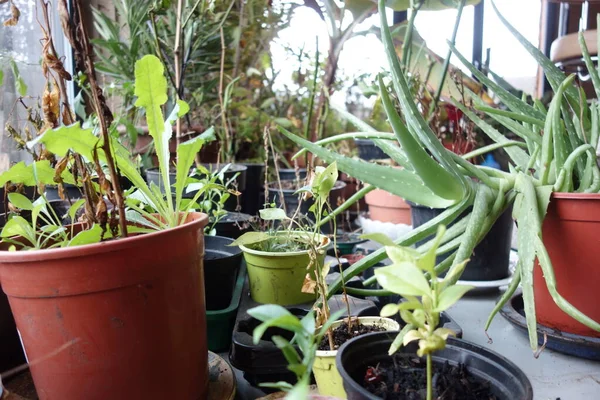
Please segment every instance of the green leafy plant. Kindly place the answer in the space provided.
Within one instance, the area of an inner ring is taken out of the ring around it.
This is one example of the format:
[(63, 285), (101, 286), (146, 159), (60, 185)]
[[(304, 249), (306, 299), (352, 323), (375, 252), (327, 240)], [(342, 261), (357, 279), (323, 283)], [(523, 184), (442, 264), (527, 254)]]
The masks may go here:
[[(273, 387), (288, 392), (286, 399), (293, 400), (304, 400), (308, 398), (313, 366), (317, 349), (319, 345), (333, 323), (343, 315), (344, 310), (337, 311), (322, 325), (318, 328), (315, 322), (315, 315), (312, 311), (300, 319), (281, 306), (275, 305), (263, 305), (248, 310), (248, 314), (263, 322), (253, 330), (253, 342), (257, 345), (269, 328), (278, 328), (294, 333), (293, 339), (290, 341), (279, 335), (271, 335), (271, 340), (282, 352), (288, 364), (288, 369), (296, 375), (297, 381), (295, 387), (286, 382), (280, 382), (261, 385), (267, 387)], [(294, 346), (298, 347), (301, 353), (300, 355)]]
[(399, 313), (406, 324), (397, 336), (389, 349), (390, 356), (399, 350), (401, 346), (418, 340), (417, 356), (421, 357), (426, 356), (427, 400), (432, 400), (432, 353), (445, 347), (447, 336), (454, 336), (455, 332), (447, 328), (439, 327), (440, 313), (446, 310), (456, 303), (463, 295), (474, 287), (465, 285), (456, 285), (452, 282), (456, 276), (460, 276), (466, 265), (467, 261), (460, 262), (451, 274), (440, 280), (435, 271), (436, 252), (446, 231), (443, 226), (439, 226), (437, 234), (427, 252), (423, 255), (411, 248), (399, 246), (386, 237), (379, 234), (370, 238), (381, 241), (385, 246), (385, 251), (393, 263), (389, 266), (378, 268), (375, 272), (376, 281), (385, 289), (399, 295), (407, 300), (396, 304), (386, 304), (381, 311), (381, 316), (388, 317)]
[[(519, 227), (518, 238), (519, 259), (515, 275), (507, 291), (491, 313), (486, 329), (497, 312), (508, 300), (521, 282), (531, 348), (536, 351), (538, 342), (532, 280), (535, 260), (539, 261), (550, 294), (561, 310), (588, 327), (600, 331), (600, 323), (589, 318), (567, 301), (557, 289), (552, 264), (541, 237), (542, 224), (552, 191), (595, 193), (600, 192), (600, 173), (595, 152), (600, 131), (597, 101), (588, 103), (582, 91), (536, 48), (528, 42), (500, 15), (502, 22), (540, 64), (556, 94), (547, 110), (540, 102), (528, 104), (482, 74), (453, 48), (454, 52), (479, 80), (491, 89), (509, 110), (497, 110), (478, 103), (474, 95), (475, 106), (520, 137), (519, 141), (508, 139), (457, 101), (453, 102), (495, 143), (477, 150), (477, 155), (503, 148), (511, 159), (510, 172), (472, 165), (465, 158), (473, 155), (458, 156), (443, 147), (417, 108), (395, 51), (385, 12), (385, 2), (381, 0), (379, 6), (383, 42), (389, 62), (393, 88), (400, 104), (401, 116), (381, 83), (383, 104), (394, 133), (379, 133), (352, 115), (344, 115), (404, 169), (397, 169), (345, 157), (281, 129), (285, 136), (327, 162), (336, 162), (339, 169), (368, 184), (422, 205), (447, 209), (430, 221), (397, 240), (397, 244), (409, 246), (432, 235), (438, 225), (457, 222), (448, 229), (441, 240), (451, 255), (435, 267), (436, 274), (449, 269), (452, 284), (458, 280), (462, 261), (470, 257), (476, 245), (484, 238), (500, 215), (511, 206)], [(385, 250), (380, 250), (362, 259), (346, 271), (346, 278), (353, 276), (385, 258)], [(589, 61), (587, 48), (582, 42), (582, 50), (596, 89), (600, 95), (600, 80), (597, 69)], [(334, 293), (342, 284), (341, 279), (331, 285), (329, 292)], [(423, 252), (429, 247), (427, 243), (416, 250)], [(471, 206), (466, 216), (460, 216)]]

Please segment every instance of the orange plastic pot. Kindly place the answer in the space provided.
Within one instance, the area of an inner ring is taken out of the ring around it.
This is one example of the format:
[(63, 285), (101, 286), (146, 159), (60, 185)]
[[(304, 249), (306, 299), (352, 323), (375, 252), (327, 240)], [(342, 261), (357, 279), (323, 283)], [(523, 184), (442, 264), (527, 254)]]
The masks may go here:
[(369, 215), (370, 219), (385, 222), (390, 222), (396, 224), (404, 224), (411, 225), (411, 212), (410, 205), (402, 198), (380, 189), (376, 189), (365, 195), (365, 200), (369, 208)]
[(190, 214), (186, 223), (175, 228), (137, 236), (78, 247), (14, 252), (0, 251), (0, 281), (7, 296), (20, 333), (38, 395), (41, 400), (170, 399), (206, 399), (208, 379), (206, 325), (203, 273), (203, 229), (208, 220), (206, 214)]
[[(596, 321), (600, 321), (600, 308), (598, 304), (600, 300), (600, 269), (597, 265), (598, 247), (600, 240), (600, 194), (564, 193), (553, 193), (546, 217), (543, 223), (543, 240), (552, 262), (556, 280), (556, 287), (559, 293), (574, 306)], [(580, 335), (600, 337), (600, 332), (595, 331), (576, 321), (561, 310), (554, 302), (547, 288), (541, 269), (536, 265), (534, 275), (534, 291), (536, 307), (537, 321), (541, 324), (561, 331)]]

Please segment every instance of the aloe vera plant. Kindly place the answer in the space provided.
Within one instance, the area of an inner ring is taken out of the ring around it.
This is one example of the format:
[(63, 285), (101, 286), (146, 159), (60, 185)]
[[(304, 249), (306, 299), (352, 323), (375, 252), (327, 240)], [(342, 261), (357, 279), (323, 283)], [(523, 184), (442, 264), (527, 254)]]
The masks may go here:
[[(452, 50), (469, 69), (502, 100), (509, 110), (502, 111), (490, 108), (473, 96), (475, 107), (520, 137), (522, 141), (509, 140), (481, 118), (458, 102), (453, 102), (495, 143), (478, 150), (479, 154), (504, 147), (511, 160), (510, 171), (505, 172), (471, 164), (465, 159), (473, 155), (458, 156), (443, 148), (420, 113), (411, 97), (406, 77), (394, 49), (385, 12), (385, 0), (379, 0), (379, 9), (383, 43), (389, 62), (393, 89), (400, 103), (401, 115), (397, 111), (384, 84), (380, 81), (382, 99), (394, 135), (379, 133), (358, 119), (343, 113), (364, 135), (370, 138), (404, 169), (395, 169), (345, 157), (317, 143), (311, 143), (280, 128), (284, 135), (326, 162), (336, 162), (340, 170), (365, 182), (367, 186), (362, 196), (373, 186), (426, 206), (446, 209), (442, 214), (397, 240), (397, 245), (408, 246), (434, 234), (438, 225), (458, 221), (441, 236), (436, 255), (452, 251), (450, 256), (435, 267), (435, 274), (449, 269), (450, 285), (458, 281), (462, 261), (469, 258), (478, 242), (483, 239), (499, 216), (512, 205), (513, 215), (519, 227), (518, 238), (519, 260), (512, 283), (491, 313), (486, 325), (486, 330), (497, 312), (510, 298), (521, 282), (531, 348), (537, 351), (538, 340), (533, 292), (533, 271), (536, 258), (542, 268), (549, 292), (559, 308), (576, 320), (593, 329), (600, 331), (600, 321), (594, 321), (570, 304), (557, 290), (552, 264), (542, 240), (542, 225), (552, 192), (600, 193), (600, 173), (595, 152), (599, 136), (599, 112), (597, 100), (587, 103), (584, 93), (545, 56), (531, 44), (495, 10), (504, 24), (538, 62), (556, 94), (547, 110), (541, 103), (527, 104), (478, 71), (451, 45)], [(386, 257), (385, 249), (380, 249), (352, 266), (344, 276), (349, 278), (365, 270)], [(600, 93), (600, 78), (582, 38), (582, 51), (597, 93)], [(426, 252), (434, 245), (431, 241), (417, 248), (420, 253)], [(332, 284), (328, 293), (333, 293), (342, 285), (339, 280)], [(386, 291), (361, 290), (361, 294), (375, 293), (382, 294)], [(469, 206), (472, 210), (458, 222), (459, 217)], [(391, 144), (400, 143), (400, 148)]]

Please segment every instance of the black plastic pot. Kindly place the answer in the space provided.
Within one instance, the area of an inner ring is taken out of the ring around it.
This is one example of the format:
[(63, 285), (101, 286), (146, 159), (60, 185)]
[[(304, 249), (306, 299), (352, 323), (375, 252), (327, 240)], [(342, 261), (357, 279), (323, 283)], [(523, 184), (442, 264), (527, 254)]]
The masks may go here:
[[(80, 188), (74, 185), (70, 184), (63, 184), (63, 187), (65, 196), (72, 200), (77, 200), (83, 197), (82, 192)], [(62, 200), (59, 195), (58, 186), (53, 186), (47, 185), (45, 188), (45, 196), (48, 201), (58, 200)]]
[[(275, 334), (291, 340), (294, 334), (279, 328), (269, 328), (257, 345), (253, 343), (253, 331), (262, 322), (240, 312), (233, 332), (232, 341), (229, 357), (231, 364), (236, 368), (244, 372), (244, 378), (253, 385), (268, 382), (286, 381), (293, 384), (296, 380), (295, 375), (287, 369), (288, 364), (280, 349), (270, 340)], [(332, 313), (341, 309), (346, 310), (349, 304), (351, 316), (378, 316), (379, 312), (373, 302), (348, 296), (348, 305), (344, 301), (341, 295), (333, 295), (328, 302)], [(286, 307), (291, 313), (299, 317), (306, 315), (313, 308), (313, 303), (306, 304), (290, 307)], [(240, 309), (249, 309), (259, 304), (251, 301), (250, 304), (243, 304)], [(249, 300), (249, 296), (245, 300)]]
[[(475, 248), (473, 254), (462, 275), (460, 280), (473, 281), (491, 281), (503, 279), (509, 276), (509, 259), (510, 255), (513, 225), (512, 212), (512, 207), (504, 212), (498, 219), (484, 238)], [(426, 223), (440, 214), (445, 210), (441, 209), (434, 209), (408, 202), (411, 206), (411, 211), (412, 223), (414, 228), (418, 227)], [(437, 263), (442, 261), (451, 254), (447, 253), (437, 257)], [(417, 247), (430, 239), (428, 238), (417, 243)], [(471, 209), (467, 209), (460, 218), (468, 214)]]
[(13, 316), (9, 304), (8, 299), (0, 287), (0, 372), (2, 373), (25, 363), (26, 361)]
[(296, 174), (296, 170), (293, 168), (280, 168), (279, 171), (279, 179), (283, 181), (286, 180), (297, 180), (298, 177), (300, 180), (304, 180), (306, 178), (307, 172), (306, 168), (299, 168), (298, 173), (299, 174)]
[(385, 152), (375, 145), (371, 139), (354, 139), (356, 145), (358, 150), (358, 154), (361, 159), (367, 161), (375, 160), (386, 159), (390, 158)]
[(252, 216), (243, 213), (229, 212), (220, 220), (215, 225), (216, 235), (219, 236), (235, 239), (239, 237), (244, 233), (251, 231), (250, 221), (252, 220)]
[(264, 189), (264, 164), (254, 163), (242, 163), (241, 165), (247, 166), (246, 175), (246, 186), (241, 199), (242, 212), (253, 216), (257, 215), (259, 210), (263, 208), (263, 205), (261, 199)]
[(220, 310), (226, 308), (231, 302), (235, 282), (242, 260), (242, 251), (236, 246), (229, 246), (233, 241), (233, 239), (217, 236), (204, 236), (205, 247), (204, 266), (205, 293), (207, 310)]
[[(434, 363), (443, 363), (447, 361), (454, 366), (460, 363), (466, 365), (470, 373), (483, 380), (489, 382), (492, 393), (500, 400), (528, 400), (533, 399), (533, 390), (528, 378), (515, 364), (506, 358), (481, 346), (460, 339), (448, 338), (446, 348), (435, 352), (433, 356)], [(366, 370), (369, 366), (376, 366), (381, 362), (393, 360), (387, 353), (397, 333), (398, 332), (380, 332), (359, 336), (345, 343), (338, 352), (336, 360), (337, 369), (342, 377), (348, 400), (376, 400), (380, 398), (367, 391), (361, 384), (364, 378)], [(413, 342), (399, 351), (403, 354), (408, 354), (416, 356), (417, 343)]]
[[(295, 189), (285, 189), (279, 190), (279, 182), (272, 182), (268, 183), (269, 203), (275, 203), (278, 207), (284, 204), (287, 213), (290, 217), (294, 214), (300, 203), (300, 195), (295, 194), (297, 190), (294, 181), (281, 181), (282, 187), (292, 187)], [(330, 192), (329, 197), (329, 202), (333, 208), (337, 208), (337, 200), (343, 196), (344, 188), (346, 184), (341, 181), (337, 181), (334, 187)], [(309, 214), (309, 209), (315, 201), (312, 199), (304, 200), (300, 206), (300, 213), (308, 216), (312, 218), (312, 213)], [(330, 227), (327, 224), (322, 227), (323, 233), (329, 233), (333, 231), (332, 223)], [(341, 217), (338, 217), (338, 225), (341, 225)]]

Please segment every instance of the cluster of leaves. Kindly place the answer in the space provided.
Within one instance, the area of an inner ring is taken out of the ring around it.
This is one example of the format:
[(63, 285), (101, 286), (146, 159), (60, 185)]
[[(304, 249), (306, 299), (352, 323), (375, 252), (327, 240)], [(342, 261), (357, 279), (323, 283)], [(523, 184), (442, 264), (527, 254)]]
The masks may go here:
[[(451, 102), (479, 127), (494, 143), (478, 150), (478, 154), (503, 148), (511, 159), (509, 173), (473, 165), (464, 158), (444, 148), (419, 111), (396, 53), (385, 12), (385, 2), (380, 0), (379, 5), (383, 43), (389, 63), (393, 89), (400, 103), (402, 115), (397, 111), (380, 79), (382, 102), (394, 133), (380, 133), (356, 118), (349, 117), (353, 124), (375, 139), (375, 143), (404, 169), (396, 169), (345, 157), (281, 129), (284, 135), (327, 162), (336, 162), (341, 170), (362, 181), (419, 204), (446, 210), (437, 217), (399, 239), (397, 244), (410, 245), (431, 235), (439, 224), (457, 223), (443, 236), (451, 255), (435, 268), (438, 273), (449, 268), (452, 283), (459, 279), (456, 273), (463, 260), (469, 258), (477, 244), (484, 238), (500, 215), (511, 206), (518, 225), (519, 259), (515, 276), (508, 290), (491, 313), (486, 329), (495, 314), (507, 301), (521, 282), (532, 350), (536, 350), (538, 345), (533, 285), (534, 262), (537, 258), (543, 271), (547, 286), (554, 301), (564, 312), (590, 328), (600, 331), (600, 321), (594, 321), (572, 305), (558, 292), (552, 264), (542, 240), (542, 225), (552, 192), (598, 193), (600, 189), (600, 172), (595, 151), (600, 133), (598, 102), (586, 102), (585, 94), (546, 57), (530, 43), (496, 11), (502, 22), (540, 64), (556, 94), (547, 110), (538, 100), (531, 105), (511, 93), (483, 74), (452, 46), (452, 50), (463, 64), (505, 104), (508, 110), (494, 109), (472, 95), (475, 107), (520, 137), (520, 141), (508, 139), (454, 98)], [(346, 276), (353, 276), (380, 261), (385, 252), (374, 252), (351, 267)], [(600, 97), (600, 78), (581, 35), (581, 48), (596, 91)], [(338, 289), (342, 282), (333, 282), (331, 290)], [(460, 224), (462, 230), (452, 229)]]
[[(332, 324), (340, 318), (344, 311), (343, 309), (335, 313), (323, 324), (318, 329), (315, 320), (315, 315), (312, 311), (300, 319), (281, 306), (275, 305), (262, 305), (248, 310), (248, 314), (262, 322), (253, 332), (253, 343), (258, 344), (269, 328), (276, 327), (291, 332), (295, 335), (291, 341), (279, 335), (272, 335), (271, 340), (281, 350), (288, 364), (288, 369), (296, 375), (297, 383), (294, 387), (286, 382), (280, 382), (261, 385), (265, 387), (276, 388), (287, 392), (286, 400), (304, 400), (308, 398), (312, 371), (316, 353), (320, 343), (329, 330)], [(301, 355), (297, 352), (295, 345), (300, 349)]]

